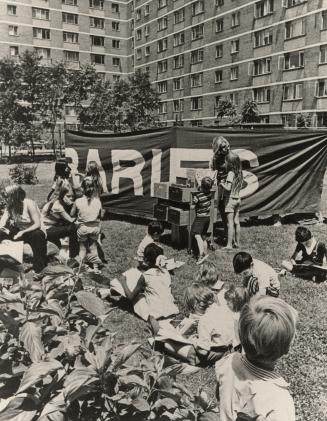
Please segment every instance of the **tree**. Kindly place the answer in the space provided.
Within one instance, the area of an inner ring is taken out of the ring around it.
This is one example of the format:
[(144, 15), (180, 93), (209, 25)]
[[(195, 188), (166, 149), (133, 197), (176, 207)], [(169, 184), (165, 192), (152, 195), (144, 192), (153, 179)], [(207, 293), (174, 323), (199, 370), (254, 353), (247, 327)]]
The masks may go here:
[(241, 114), (242, 118), (241, 122), (244, 123), (254, 123), (259, 122), (260, 118), (259, 117), (259, 112), (256, 101), (252, 99), (246, 99), (241, 108)]
[(306, 112), (302, 113), (296, 114), (296, 127), (301, 128), (307, 128), (311, 127), (312, 123), (312, 114), (310, 113), (304, 113)]
[(228, 125), (238, 124), (240, 120), (240, 116), (239, 116), (237, 108), (235, 105), (229, 98), (224, 97), (219, 99), (216, 109), (217, 113), (217, 118), (221, 121), (223, 121)]

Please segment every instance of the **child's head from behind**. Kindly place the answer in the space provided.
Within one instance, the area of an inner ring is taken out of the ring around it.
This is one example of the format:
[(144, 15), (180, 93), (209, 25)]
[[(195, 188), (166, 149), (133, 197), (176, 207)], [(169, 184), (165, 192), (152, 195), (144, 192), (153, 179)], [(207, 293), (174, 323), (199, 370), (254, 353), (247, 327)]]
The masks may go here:
[(243, 278), (247, 278), (253, 275), (253, 259), (251, 255), (249, 253), (245, 252), (239, 252), (234, 256), (233, 261), (233, 267), (236, 274), (240, 274)]
[(212, 289), (216, 289), (215, 286), (219, 280), (219, 276), (217, 268), (214, 263), (213, 263), (209, 261), (205, 261), (205, 262), (201, 264), (197, 274), (196, 277), (196, 282), (205, 286)]
[(206, 176), (202, 178), (201, 183), (201, 191), (206, 194), (210, 192), (211, 189), (213, 184), (213, 180), (210, 177)]
[(87, 163), (86, 174), (89, 176), (99, 176), (99, 167), (96, 161), (89, 161), (88, 165)]
[(163, 228), (162, 224), (158, 221), (151, 221), (148, 226), (148, 234), (156, 241), (158, 241), (160, 237), (163, 232)]
[(307, 243), (312, 238), (312, 234), (310, 230), (307, 228), (303, 226), (300, 226), (296, 228), (295, 235), (295, 240), (300, 243)]
[(227, 155), (226, 159), (227, 167), (227, 171), (233, 171), (234, 173), (235, 174), (241, 176), (242, 174), (242, 166), (241, 161), (239, 157), (236, 153), (231, 152)]
[(184, 301), (185, 307), (187, 312), (195, 314), (204, 314), (208, 307), (215, 302), (215, 298), (214, 294), (211, 289), (196, 282), (187, 287), (185, 292)]
[(86, 177), (85, 177), (82, 183), (82, 187), (84, 194), (87, 198), (91, 198), (95, 193), (96, 192), (96, 188), (93, 178), (88, 176)]
[(262, 296), (258, 298), (252, 298), (243, 308), (241, 312), (239, 324), (239, 333), (242, 346), (248, 359), (252, 362), (263, 363), (274, 363), (282, 356), (288, 353), (291, 344), (295, 335), (297, 318), (297, 311), (281, 299), (267, 296)]
[(240, 312), (244, 305), (248, 302), (250, 297), (246, 289), (240, 287), (236, 287), (233, 285), (231, 285), (224, 295), (227, 305), (231, 311), (236, 313)]
[(158, 256), (163, 255), (163, 250), (161, 247), (154, 243), (150, 243), (145, 247), (144, 252), (144, 263), (146, 264), (148, 268), (153, 268), (157, 266), (157, 260)]
[(227, 139), (222, 136), (216, 136), (213, 138), (212, 147), (213, 151), (215, 155), (226, 155), (228, 154), (230, 150), (230, 146), (228, 141), (227, 140)]

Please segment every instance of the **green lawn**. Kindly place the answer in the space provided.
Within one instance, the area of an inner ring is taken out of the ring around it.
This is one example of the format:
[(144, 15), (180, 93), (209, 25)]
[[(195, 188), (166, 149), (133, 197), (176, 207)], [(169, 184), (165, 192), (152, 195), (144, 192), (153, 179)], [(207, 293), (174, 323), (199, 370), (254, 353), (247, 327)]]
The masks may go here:
[[(320, 421), (327, 420), (327, 391), (326, 387), (327, 361), (326, 347), (327, 343), (326, 331), (327, 323), (327, 287), (323, 284), (316, 284), (290, 276), (281, 278), (281, 297), (294, 306), (299, 312), (299, 321), (298, 330), (295, 342), (288, 356), (281, 361), (278, 368), (288, 382), (293, 395), (299, 420), (304, 421)], [(125, 222), (115, 221), (103, 221), (103, 230), (106, 235), (104, 246), (109, 263), (104, 270), (105, 282), (132, 266), (135, 266), (134, 256), (138, 244), (146, 232), (146, 227)], [(244, 227), (242, 231), (242, 246), (255, 257), (265, 261), (274, 267), (278, 267), (282, 259), (288, 256), (294, 246), (293, 240), (294, 225), (285, 225), (281, 227), (262, 226)], [(183, 310), (183, 295), (185, 288), (193, 281), (197, 268), (193, 259), (183, 250), (176, 250), (166, 245), (162, 245), (168, 257), (175, 257), (187, 263), (177, 271), (173, 278), (173, 293), (182, 312)], [(145, 323), (134, 316), (118, 308), (111, 318), (112, 331), (118, 332), (118, 341), (128, 342), (132, 339), (147, 339), (144, 331)], [(212, 252), (210, 259), (218, 266), (222, 278), (227, 284), (239, 282), (232, 269), (232, 261), (233, 253)], [(183, 380), (193, 391), (203, 384), (209, 394), (213, 396), (215, 389), (215, 378), (213, 369), (203, 369), (197, 374)], [(327, 226), (317, 226), (312, 228), (314, 234), (322, 240), (327, 238)], [(169, 235), (163, 238), (169, 242)]]

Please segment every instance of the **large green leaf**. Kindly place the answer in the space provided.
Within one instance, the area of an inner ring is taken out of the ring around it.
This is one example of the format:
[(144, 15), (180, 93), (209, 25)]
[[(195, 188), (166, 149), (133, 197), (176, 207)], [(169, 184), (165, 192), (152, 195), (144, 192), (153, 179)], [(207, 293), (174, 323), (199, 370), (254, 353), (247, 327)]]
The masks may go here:
[(120, 352), (116, 358), (113, 364), (113, 370), (115, 370), (121, 366), (141, 347), (141, 344), (130, 344), (132, 345), (128, 345), (121, 351)]
[(0, 320), (7, 329), (9, 333), (10, 333), (16, 337), (18, 337), (19, 333), (19, 322), (16, 321), (6, 310), (2, 309), (0, 309)]
[(145, 381), (140, 377), (134, 374), (130, 375), (122, 376), (119, 377), (119, 381), (121, 384), (128, 385), (137, 385), (142, 387), (146, 389), (148, 389), (148, 387)]
[(24, 344), (25, 349), (29, 352), (31, 360), (35, 363), (40, 361), (45, 352), (41, 338), (41, 328), (32, 322), (26, 322), (22, 327), (20, 333), (20, 339)]
[(1, 402), (0, 421), (31, 421), (34, 417), (36, 413), (36, 408), (34, 403), (32, 399), (29, 399), (29, 395), (24, 394), (20, 396), (14, 396), (7, 399)]
[(79, 304), (86, 310), (95, 316), (105, 315), (106, 311), (103, 301), (93, 293), (86, 291), (78, 291), (75, 295)]
[(64, 385), (64, 393), (65, 399), (69, 401), (70, 403), (81, 396), (82, 396), (96, 390), (94, 383), (98, 382), (99, 378), (96, 371), (91, 367), (82, 368), (76, 369), (66, 378)]
[(37, 421), (64, 421), (65, 419), (66, 406), (64, 396), (62, 392), (59, 395), (55, 396), (52, 400), (47, 403), (43, 409), (41, 414)]
[(37, 363), (32, 364), (24, 374), (23, 378), (17, 393), (21, 393), (48, 375), (64, 367), (62, 365), (58, 360), (51, 360), (49, 361), (44, 361)]
[(142, 398), (138, 398), (138, 399), (133, 400), (131, 404), (138, 412), (147, 412), (151, 409), (149, 404), (146, 400)]

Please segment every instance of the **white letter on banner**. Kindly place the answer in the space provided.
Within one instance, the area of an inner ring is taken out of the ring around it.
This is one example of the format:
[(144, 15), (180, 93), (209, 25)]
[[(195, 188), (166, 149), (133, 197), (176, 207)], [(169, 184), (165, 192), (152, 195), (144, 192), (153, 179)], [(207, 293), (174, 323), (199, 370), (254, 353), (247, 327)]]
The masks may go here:
[(160, 149), (152, 149), (152, 154), (153, 156), (151, 170), (151, 196), (153, 196), (154, 192), (154, 183), (162, 181), (161, 180), (161, 164), (162, 150)]
[(89, 149), (88, 152), (86, 164), (87, 166), (90, 161), (94, 161), (98, 164), (99, 168), (99, 171), (102, 182), (103, 187), (103, 191), (106, 193), (108, 192), (107, 183), (106, 174), (102, 166), (102, 164), (99, 155), (98, 149)]
[[(113, 167), (112, 186), (112, 194), (119, 194), (119, 182), (120, 178), (128, 178), (132, 180), (134, 185), (134, 195), (143, 195), (143, 180), (141, 172), (145, 164), (145, 160), (140, 152), (136, 150), (112, 150), (112, 163)], [(119, 161), (134, 161), (135, 165), (131, 167), (122, 168)]]
[(65, 149), (65, 157), (67, 158), (71, 158), (73, 165), (76, 166), (77, 169), (78, 167), (79, 160), (77, 151), (73, 148), (67, 147)]

